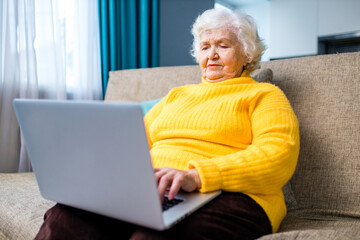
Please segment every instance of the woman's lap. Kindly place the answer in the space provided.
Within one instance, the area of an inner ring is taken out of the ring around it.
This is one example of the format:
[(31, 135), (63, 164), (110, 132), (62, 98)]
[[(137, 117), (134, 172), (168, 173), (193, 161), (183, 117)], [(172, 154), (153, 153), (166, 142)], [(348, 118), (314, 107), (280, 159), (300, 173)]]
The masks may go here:
[(120, 221), (95, 214), (58, 204), (49, 210), (45, 215), (45, 220), (36, 238), (37, 239), (142, 239), (245, 239), (254, 239), (266, 234), (271, 233), (271, 227), (268, 219), (262, 208), (253, 200), (244, 194), (224, 192), (218, 197), (170, 229), (162, 232), (144, 228)]

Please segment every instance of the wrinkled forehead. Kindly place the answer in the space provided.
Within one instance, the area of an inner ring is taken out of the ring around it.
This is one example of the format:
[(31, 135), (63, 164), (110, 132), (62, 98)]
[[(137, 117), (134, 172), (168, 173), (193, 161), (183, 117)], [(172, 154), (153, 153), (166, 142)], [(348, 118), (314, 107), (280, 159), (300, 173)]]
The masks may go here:
[(230, 42), (234, 44), (240, 43), (237, 37), (234, 32), (229, 28), (215, 28), (211, 29), (207, 29), (203, 31), (202, 32), (200, 35), (200, 44), (211, 41), (219, 42), (220, 41), (226, 41)]

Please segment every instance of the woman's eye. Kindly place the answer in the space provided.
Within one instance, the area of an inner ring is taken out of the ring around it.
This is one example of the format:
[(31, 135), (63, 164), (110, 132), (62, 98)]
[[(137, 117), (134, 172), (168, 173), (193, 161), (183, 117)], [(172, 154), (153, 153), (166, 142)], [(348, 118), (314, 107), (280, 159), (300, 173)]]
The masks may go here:
[(228, 46), (226, 45), (220, 45), (221, 48), (228, 48)]
[(201, 50), (203, 51), (208, 49), (208, 46), (205, 46), (201, 47)]

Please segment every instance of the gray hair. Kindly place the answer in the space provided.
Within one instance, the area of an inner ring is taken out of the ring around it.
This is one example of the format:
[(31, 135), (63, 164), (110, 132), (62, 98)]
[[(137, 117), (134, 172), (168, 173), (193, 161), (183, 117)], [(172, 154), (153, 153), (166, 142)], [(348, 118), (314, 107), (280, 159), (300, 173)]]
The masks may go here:
[(191, 31), (193, 35), (194, 39), (191, 51), (191, 54), (198, 63), (198, 56), (200, 48), (200, 36), (204, 31), (219, 28), (226, 28), (232, 31), (236, 35), (238, 40), (243, 48), (242, 50), (248, 58), (248, 62), (245, 67), (245, 68), (249, 73), (259, 68), (259, 63), (263, 53), (266, 48), (259, 36), (257, 31), (257, 27), (252, 17), (240, 12), (222, 8), (216, 8), (207, 10), (197, 17), (196, 21), (194, 23)]

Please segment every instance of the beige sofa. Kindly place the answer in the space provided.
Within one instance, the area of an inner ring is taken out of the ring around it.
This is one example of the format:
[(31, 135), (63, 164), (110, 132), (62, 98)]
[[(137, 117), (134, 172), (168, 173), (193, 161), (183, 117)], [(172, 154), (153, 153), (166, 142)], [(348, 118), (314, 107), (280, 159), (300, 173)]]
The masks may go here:
[[(269, 80), (271, 71), (261, 71), (268, 68), (273, 71), (273, 83), (281, 88), (288, 97), (299, 119), (301, 136), (301, 149), (297, 169), (289, 184), (284, 188), (288, 209), (288, 214), (284, 220), (277, 234), (265, 236), (260, 239), (360, 239), (360, 150), (359, 146), (360, 136), (360, 53), (341, 54), (318, 56), (263, 62), (260, 70), (254, 73), (259, 81)], [(24, 174), (0, 174), (0, 239), (33, 239), (41, 224), (44, 212), (55, 203), (41, 199), (33, 173)], [(181, 66), (146, 69), (128, 70), (111, 72), (106, 96), (106, 100), (113, 100), (146, 101), (164, 96), (169, 89), (176, 86), (200, 82), (201, 75), (198, 66)]]

